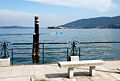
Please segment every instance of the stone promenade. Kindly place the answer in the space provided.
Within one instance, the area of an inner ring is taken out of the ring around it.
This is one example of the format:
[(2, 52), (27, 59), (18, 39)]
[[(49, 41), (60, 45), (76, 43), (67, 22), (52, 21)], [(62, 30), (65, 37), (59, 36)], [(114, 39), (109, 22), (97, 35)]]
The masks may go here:
[(30, 77), (33, 77), (37, 79), (43, 79), (43, 78), (48, 80), (49, 81), (120, 81), (120, 60), (116, 61), (105, 61), (105, 65), (99, 66), (97, 66), (96, 71), (96, 75), (93, 77), (89, 76), (89, 68), (87, 67), (80, 67), (73, 70), (75, 70), (74, 77), (73, 79), (66, 78), (68, 77), (67, 72), (67, 68), (59, 68), (57, 64), (49, 64), (33, 65), (16, 65), (8, 67), (0, 67), (0, 81), (30, 81)]

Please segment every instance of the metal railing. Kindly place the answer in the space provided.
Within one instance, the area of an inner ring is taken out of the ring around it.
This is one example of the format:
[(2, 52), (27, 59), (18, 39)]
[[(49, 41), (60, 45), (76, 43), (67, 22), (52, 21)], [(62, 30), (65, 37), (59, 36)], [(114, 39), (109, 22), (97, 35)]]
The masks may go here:
[[(57, 59), (60, 60), (59, 58), (64, 58), (64, 60), (67, 60), (68, 56), (68, 47), (64, 46), (68, 44), (66, 43), (39, 43), (40, 47), (39, 49), (40, 53), (40, 61), (39, 59), (40, 63), (41, 63), (57, 62)], [(22, 61), (24, 59), (25, 61), (25, 59), (30, 61), (31, 58), (31, 64), (32, 62), (32, 52), (33, 48), (32, 47), (33, 43), (13, 43), (11, 44), (13, 47), (11, 50), (13, 51), (11, 52), (12, 58), (12, 64), (14, 64), (14, 61), (17, 60), (21, 59)], [(23, 56), (24, 54), (24, 57), (20, 57), (20, 55), (22, 55)], [(21, 52), (24, 50), (26, 50), (27, 52), (23, 51), (25, 52)], [(28, 46), (28, 47), (24, 47), (23, 49), (23, 46), (27, 46)], [(28, 51), (29, 49), (30, 51), (28, 53)], [(32, 45), (30, 46), (27, 45)], [(59, 46), (62, 45), (61, 47)], [(50, 61), (53, 60), (55, 61)], [(22, 51), (20, 51), (21, 49)], [(18, 55), (19, 57), (17, 57)], [(15, 49), (14, 47), (15, 46)], [(20, 52), (17, 52), (18, 51)]]
[(84, 59), (82, 60), (87, 59), (91, 59), (89, 60), (93, 59), (97, 59), (108, 60), (119, 60), (120, 58), (120, 42), (118, 41), (114, 42), (84, 42), (78, 43), (82, 46), (78, 47), (81, 49), (80, 56), (81, 60)]
[[(73, 42), (65, 43), (39, 43), (40, 47), (39, 46), (40, 56), (40, 60), (39, 58), (40, 64), (43, 63), (48, 63), (62, 61), (67, 61), (69, 57), (69, 56), (74, 55), (76, 55), (80, 57), (80, 60), (87, 60), (98, 59), (107, 60), (120, 59), (120, 42), (116, 41), (118, 42), (81, 42), (71, 41)], [(11, 64), (15, 64), (19, 63), (21, 64), (28, 63), (26, 64), (30, 63), (33, 63), (32, 52), (33, 48), (31, 47), (33, 47), (33, 43), (13, 43), (9, 44), (11, 45), (9, 49), (9, 53), (11, 57)]]

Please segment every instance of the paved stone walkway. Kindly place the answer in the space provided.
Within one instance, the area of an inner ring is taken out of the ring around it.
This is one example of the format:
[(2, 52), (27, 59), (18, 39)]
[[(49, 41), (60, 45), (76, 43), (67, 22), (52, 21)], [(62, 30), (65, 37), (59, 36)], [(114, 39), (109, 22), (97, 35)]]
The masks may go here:
[(99, 66), (95, 69), (97, 70), (96, 73), (95, 77), (93, 77), (89, 76), (89, 72), (88, 74), (89, 68), (87, 67), (81, 67), (74, 69), (75, 71), (74, 75), (75, 75), (73, 79), (66, 78), (68, 77), (67, 72), (67, 68), (59, 68), (57, 64), (50, 64), (34, 65), (16, 65), (8, 67), (0, 67), (0, 81), (30, 81), (30, 77), (35, 77), (37, 79), (43, 79), (43, 78), (48, 80), (51, 81), (120, 81), (120, 60), (116, 61), (105, 61), (106, 63), (105, 65)]

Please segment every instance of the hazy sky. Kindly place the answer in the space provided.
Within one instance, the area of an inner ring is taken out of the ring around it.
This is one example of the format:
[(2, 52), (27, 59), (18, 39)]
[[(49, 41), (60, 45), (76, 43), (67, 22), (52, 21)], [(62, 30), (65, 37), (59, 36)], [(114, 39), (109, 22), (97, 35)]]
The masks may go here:
[(34, 26), (34, 16), (37, 15), (39, 16), (40, 23), (40, 27), (44, 27), (51, 26), (61, 25), (78, 19), (87, 18), (95, 17), (108, 16), (120, 16), (120, 0), (0, 0), (0, 26), (12, 26), (10, 25), (26, 26), (30, 27)]

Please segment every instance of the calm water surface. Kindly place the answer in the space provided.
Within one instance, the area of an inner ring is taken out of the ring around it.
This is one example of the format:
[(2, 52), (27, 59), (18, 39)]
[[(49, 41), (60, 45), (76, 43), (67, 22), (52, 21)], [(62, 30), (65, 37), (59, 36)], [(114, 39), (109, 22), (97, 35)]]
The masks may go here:
[[(96, 41), (119, 41), (120, 39), (120, 29), (40, 29), (40, 42), (67, 42), (71, 41), (76, 40), (80, 42)], [(34, 31), (33, 29), (0, 29), (0, 40), (1, 42), (8, 41), (13, 43), (14, 42), (32, 42), (33, 38), (32, 40), (32, 36)]]

